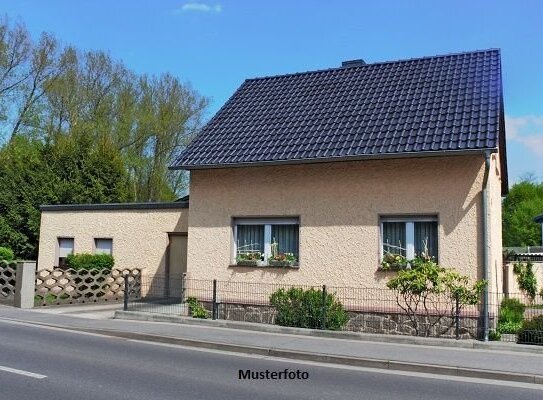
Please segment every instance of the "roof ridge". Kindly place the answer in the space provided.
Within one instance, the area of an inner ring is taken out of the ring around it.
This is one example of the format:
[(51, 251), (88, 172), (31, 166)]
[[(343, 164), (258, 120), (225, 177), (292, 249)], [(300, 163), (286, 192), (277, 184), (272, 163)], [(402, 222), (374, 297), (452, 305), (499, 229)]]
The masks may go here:
[(487, 49), (483, 49), (468, 51), (451, 53), (441, 54), (430, 56), (418, 57), (403, 59), (386, 61), (382, 61), (354, 66), (350, 66), (349, 68), (341, 67), (333, 67), (292, 73), (268, 75), (244, 79), (244, 82), (278, 78), (293, 76), (315, 74), (339, 70), (365, 68), (380, 65), (399, 63), (410, 62), (429, 59), (445, 58), (447, 57), (489, 52), (494, 51), (500, 55), (501, 49), (499, 48), (489, 48)]

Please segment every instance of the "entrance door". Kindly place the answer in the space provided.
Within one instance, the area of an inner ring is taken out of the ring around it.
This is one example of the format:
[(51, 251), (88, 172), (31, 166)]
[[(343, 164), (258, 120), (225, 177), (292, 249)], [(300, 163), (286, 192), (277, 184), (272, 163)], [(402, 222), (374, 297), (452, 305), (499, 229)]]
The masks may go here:
[(181, 232), (170, 232), (169, 237), (168, 266), (169, 294), (170, 297), (181, 297), (182, 293), (182, 280), (183, 274), (187, 272), (187, 240), (188, 238), (187, 233)]

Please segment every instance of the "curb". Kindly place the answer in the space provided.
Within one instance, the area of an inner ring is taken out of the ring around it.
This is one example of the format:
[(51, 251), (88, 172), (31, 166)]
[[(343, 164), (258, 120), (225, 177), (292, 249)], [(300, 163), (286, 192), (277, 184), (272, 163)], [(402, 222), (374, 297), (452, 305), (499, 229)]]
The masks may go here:
[(141, 321), (174, 323), (197, 326), (206, 326), (245, 330), (269, 333), (284, 334), (340, 339), (356, 340), (368, 342), (431, 346), (442, 347), (499, 351), (506, 351), (535, 354), (543, 354), (543, 346), (523, 346), (512, 343), (498, 342), (484, 342), (466, 339), (462, 340), (433, 338), (392, 335), (382, 335), (358, 332), (332, 331), (302, 328), (285, 327), (276, 325), (269, 325), (257, 323), (223, 320), (198, 319), (190, 317), (168, 315), (134, 311), (123, 311), (119, 310), (115, 312), (114, 319), (119, 319)]
[(316, 362), (329, 364), (344, 365), (369, 368), (423, 373), (494, 380), (526, 383), (533, 384), (543, 384), (543, 376), (539, 375), (480, 369), (476, 369), (429, 364), (414, 363), (383, 359), (352, 357), (279, 349), (268, 347), (249, 346), (207, 341), (122, 331), (101, 329), (86, 328), (51, 324), (10, 318), (9, 320), (54, 328), (102, 335), (126, 339), (176, 345), (246, 354)]

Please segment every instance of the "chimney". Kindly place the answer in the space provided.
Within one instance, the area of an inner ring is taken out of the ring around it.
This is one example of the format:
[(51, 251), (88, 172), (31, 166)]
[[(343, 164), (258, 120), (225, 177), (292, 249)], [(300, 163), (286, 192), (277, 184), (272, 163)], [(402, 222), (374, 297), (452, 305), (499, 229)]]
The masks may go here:
[(353, 60), (343, 61), (341, 67), (344, 68), (356, 67), (366, 65), (365, 61), (362, 59), (357, 59)]

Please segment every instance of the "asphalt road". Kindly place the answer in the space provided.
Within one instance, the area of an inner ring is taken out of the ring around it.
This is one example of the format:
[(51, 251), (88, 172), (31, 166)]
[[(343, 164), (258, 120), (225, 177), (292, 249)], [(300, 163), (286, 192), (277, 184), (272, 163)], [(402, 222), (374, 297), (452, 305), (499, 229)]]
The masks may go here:
[[(467, 379), (436, 377), (343, 367), (339, 368), (315, 364), (258, 357), (252, 357), (208, 351), (201, 351), (175, 346), (166, 346), (21, 324), (0, 320), (0, 400), (65, 400), (125, 399), (130, 400), (173, 399), (239, 400), (250, 399), (430, 399), (479, 399), (530, 399), (543, 398), (543, 385), (503, 384)], [(257, 371), (284, 371), (285, 368), (307, 372), (308, 380), (239, 380), (239, 369)]]

